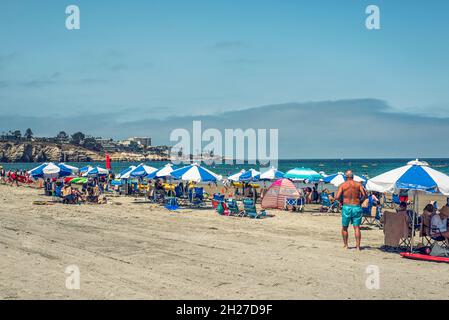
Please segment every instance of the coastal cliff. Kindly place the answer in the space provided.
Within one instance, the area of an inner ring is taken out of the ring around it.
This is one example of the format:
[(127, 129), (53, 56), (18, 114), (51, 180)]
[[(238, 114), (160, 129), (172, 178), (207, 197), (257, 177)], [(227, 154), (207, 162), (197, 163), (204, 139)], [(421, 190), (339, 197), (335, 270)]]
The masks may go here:
[[(37, 142), (0, 142), (0, 162), (12, 163), (17, 162), (80, 162), (101, 161), (105, 161), (105, 152), (96, 152), (82, 147), (71, 144), (64, 144)], [(123, 152), (115, 152), (110, 153), (111, 161), (137, 161), (156, 160), (165, 161), (168, 157), (153, 155), (147, 155), (135, 153)]]

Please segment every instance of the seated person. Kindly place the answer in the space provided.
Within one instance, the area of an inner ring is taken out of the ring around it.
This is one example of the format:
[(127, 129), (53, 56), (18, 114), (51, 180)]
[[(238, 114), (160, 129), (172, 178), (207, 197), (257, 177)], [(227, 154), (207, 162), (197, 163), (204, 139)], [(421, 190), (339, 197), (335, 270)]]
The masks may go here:
[(449, 213), (449, 207), (445, 206), (440, 210), (439, 214), (434, 214), (431, 220), (431, 235), (432, 237), (436, 237), (443, 236), (448, 244), (449, 242), (449, 232), (447, 226), (448, 219)]
[(75, 202), (75, 198), (72, 192), (72, 189), (70, 184), (63, 186), (61, 193), (63, 200), (64, 203), (73, 203)]

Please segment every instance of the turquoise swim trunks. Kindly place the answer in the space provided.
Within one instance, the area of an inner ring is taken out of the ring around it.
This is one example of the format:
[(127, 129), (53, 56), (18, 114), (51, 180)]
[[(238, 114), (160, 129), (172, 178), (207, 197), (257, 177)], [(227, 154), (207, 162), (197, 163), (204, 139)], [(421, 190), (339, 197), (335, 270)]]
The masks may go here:
[(360, 205), (343, 205), (342, 210), (342, 226), (347, 227), (350, 223), (354, 226), (360, 226), (362, 219), (362, 209)]

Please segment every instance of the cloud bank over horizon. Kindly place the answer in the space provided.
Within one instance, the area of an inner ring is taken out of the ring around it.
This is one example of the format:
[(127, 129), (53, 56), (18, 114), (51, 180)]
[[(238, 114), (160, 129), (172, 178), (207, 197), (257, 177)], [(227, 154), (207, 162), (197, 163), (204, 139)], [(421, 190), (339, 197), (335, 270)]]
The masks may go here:
[(449, 157), (449, 141), (444, 133), (449, 131), (449, 122), (447, 118), (410, 113), (398, 112), (385, 101), (377, 99), (349, 99), (345, 100), (277, 104), (232, 111), (216, 114), (197, 116), (173, 116), (162, 119), (153, 119), (150, 111), (140, 113), (139, 119), (130, 120), (121, 113), (93, 113), (67, 117), (7, 116), (0, 117), (0, 131), (31, 128), (37, 136), (53, 136), (62, 130), (71, 133), (79, 131), (92, 135), (120, 139), (130, 136), (151, 136), (154, 144), (174, 144), (169, 141), (171, 130), (182, 128), (192, 131), (192, 122), (198, 120), (202, 122), (202, 129), (215, 128), (224, 133), (224, 129), (279, 129), (279, 158), (382, 158)]

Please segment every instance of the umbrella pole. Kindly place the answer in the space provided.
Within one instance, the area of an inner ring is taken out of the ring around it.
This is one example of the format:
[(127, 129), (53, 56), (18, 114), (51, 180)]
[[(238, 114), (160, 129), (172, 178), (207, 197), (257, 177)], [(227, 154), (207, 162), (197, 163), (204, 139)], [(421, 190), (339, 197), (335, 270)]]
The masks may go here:
[(413, 193), (413, 202), (414, 200), (412, 219), (412, 232), (410, 246), (410, 252), (413, 253), (414, 242), (415, 226), (415, 221), (416, 213), (418, 209), (418, 199), (417, 190), (414, 190)]

